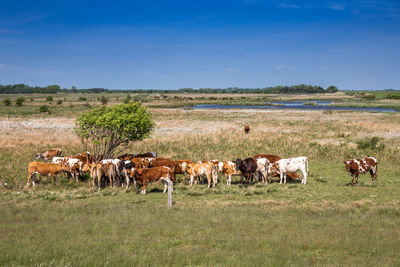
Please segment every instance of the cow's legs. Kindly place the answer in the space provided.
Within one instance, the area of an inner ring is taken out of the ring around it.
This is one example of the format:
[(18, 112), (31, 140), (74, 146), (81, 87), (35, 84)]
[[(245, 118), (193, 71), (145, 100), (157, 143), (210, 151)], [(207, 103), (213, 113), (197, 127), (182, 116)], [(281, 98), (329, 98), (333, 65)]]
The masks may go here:
[(128, 174), (126, 173), (125, 173), (126, 187), (126, 189), (128, 189), (130, 184), (130, 179)]
[(358, 186), (358, 176), (359, 176), (357, 172), (356, 177), (356, 183)]
[(208, 188), (210, 188), (211, 182), (211, 175), (213, 174), (210, 173), (206, 175), (207, 180), (208, 184)]
[(231, 175), (228, 174), (226, 177), (227, 179), (227, 185), (231, 185)]
[(301, 184), (305, 185), (306, 184), (307, 176), (307, 172), (304, 170), (302, 170), (302, 183)]
[(283, 174), (284, 176), (283, 172), (280, 172), (280, 184), (282, 184), (283, 178)]
[(284, 174), (284, 184), (286, 184), (287, 178), (287, 174), (285, 172)]
[(354, 184), (354, 174), (352, 174), (352, 182), (351, 183), (353, 187)]
[(194, 177), (191, 175), (190, 178), (190, 186), (194, 185), (193, 184)]
[(53, 184), (55, 183), (55, 174), (54, 173), (50, 173), (49, 175), (51, 179)]

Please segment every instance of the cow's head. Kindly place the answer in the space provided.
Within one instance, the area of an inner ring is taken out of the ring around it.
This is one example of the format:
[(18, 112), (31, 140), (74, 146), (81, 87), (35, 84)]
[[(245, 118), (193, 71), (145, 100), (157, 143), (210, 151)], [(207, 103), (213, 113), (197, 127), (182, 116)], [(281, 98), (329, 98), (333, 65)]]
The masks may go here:
[(346, 160), (347, 161), (344, 161), (345, 166), (346, 164), (346, 170), (349, 171), (351, 170), (351, 167), (353, 160)]
[(91, 167), (91, 164), (90, 163), (86, 163), (82, 165), (81, 170), (81, 171), (85, 172), (90, 171)]
[(223, 171), (224, 161), (223, 163), (222, 161), (218, 163), (218, 171), (222, 172)]
[(268, 173), (272, 175), (272, 176), (276, 174), (274, 173), (279, 173), (279, 165), (276, 163), (271, 163), (273, 164), (269, 164), (268, 169)]
[(245, 163), (244, 162), (243, 160), (238, 158), (239, 159), (237, 159), (234, 161), (236, 165), (236, 171), (239, 171), (241, 166)]
[(42, 156), (41, 153), (36, 153), (35, 155), (35, 159), (39, 159), (43, 157)]

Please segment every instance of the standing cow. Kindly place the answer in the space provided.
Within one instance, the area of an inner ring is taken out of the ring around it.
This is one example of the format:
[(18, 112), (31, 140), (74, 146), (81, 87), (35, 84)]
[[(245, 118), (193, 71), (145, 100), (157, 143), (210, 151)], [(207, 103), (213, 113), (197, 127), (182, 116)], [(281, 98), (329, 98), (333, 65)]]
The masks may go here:
[(376, 159), (372, 157), (369, 157), (361, 159), (356, 159), (344, 161), (344, 162), (346, 166), (346, 170), (350, 172), (352, 177), (352, 185), (354, 185), (354, 178), (356, 178), (356, 184), (358, 184), (358, 177), (360, 173), (364, 174), (369, 171), (371, 176), (372, 181), (373, 183), (376, 178), (377, 180), (377, 159)]
[[(246, 180), (246, 186), (250, 185), (249, 184), (250, 179), (251, 179), (251, 183), (253, 183), (253, 179), (258, 167), (257, 164), (256, 160), (250, 157), (244, 160), (238, 159), (237, 158), (235, 162), (236, 164), (236, 169), (237, 171), (241, 171), (242, 175), (245, 176)], [(241, 183), (243, 184), (242, 177), (241, 179)]]
[(52, 150), (47, 150), (40, 153), (36, 153), (35, 158), (35, 159), (39, 159), (41, 158), (46, 161), (47, 161), (53, 158), (54, 157), (60, 157), (62, 154), (62, 150), (60, 149), (56, 149)]
[(302, 173), (302, 180), (301, 184), (305, 185), (307, 180), (308, 166), (308, 161), (307, 157), (297, 157), (295, 158), (281, 159), (270, 165), (270, 167), (268, 171), (268, 173), (278, 172), (280, 176), (280, 184), (282, 184), (282, 181), (286, 182), (287, 173), (294, 173), (298, 171), (299, 169)]

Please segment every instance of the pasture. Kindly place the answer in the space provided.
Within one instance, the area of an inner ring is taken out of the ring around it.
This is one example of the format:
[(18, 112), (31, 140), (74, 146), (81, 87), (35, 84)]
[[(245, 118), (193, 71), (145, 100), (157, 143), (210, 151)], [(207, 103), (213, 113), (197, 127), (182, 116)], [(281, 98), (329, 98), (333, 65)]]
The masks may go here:
[[(162, 194), (162, 184), (151, 184), (145, 196), (138, 194), (140, 188), (118, 189), (105, 188), (99, 191), (92, 187), (89, 180), (77, 183), (61, 175), (54, 185), (44, 176), (35, 189), (26, 189), (27, 167), (36, 152), (49, 148), (61, 147), (65, 156), (81, 152), (83, 148), (73, 131), (75, 115), (89, 107), (74, 102), (72, 108), (64, 102), (65, 107), (55, 107), (51, 114), (30, 113), (27, 117), (20, 114), (19, 108), (30, 109), (29, 96), (25, 107), (1, 107), (0, 130), (0, 213), (0, 265), (42, 265), (215, 265), (219, 266), (254, 265), (380, 265), (395, 266), (400, 264), (400, 168), (398, 162), (400, 155), (400, 114), (392, 113), (299, 111), (288, 110), (194, 110), (150, 108), (157, 126), (151, 137), (128, 148), (126, 152), (157, 151), (160, 157), (170, 157), (174, 159), (212, 160), (232, 160), (260, 153), (276, 154), (285, 157), (308, 156), (310, 173), (305, 187), (298, 181), (280, 185), (277, 178), (269, 185), (258, 183), (247, 188), (241, 186), (235, 176), (231, 187), (227, 186), (221, 174), (216, 188), (207, 189), (205, 184), (189, 187), (180, 175), (173, 195), (174, 207), (167, 209), (167, 196)], [(350, 174), (346, 173), (343, 160), (373, 155), (379, 162), (377, 181), (372, 185), (370, 175), (360, 175), (359, 186), (350, 186)], [(248, 123), (252, 129), (248, 135), (244, 135), (241, 122)], [(372, 137), (378, 137), (379, 142), (375, 147), (369, 144)]]

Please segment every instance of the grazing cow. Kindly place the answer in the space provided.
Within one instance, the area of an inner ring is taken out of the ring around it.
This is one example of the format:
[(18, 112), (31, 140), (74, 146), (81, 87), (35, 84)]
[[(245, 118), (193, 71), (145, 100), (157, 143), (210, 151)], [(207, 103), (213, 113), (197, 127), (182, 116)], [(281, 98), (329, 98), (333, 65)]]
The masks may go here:
[[(240, 170), (242, 174), (246, 179), (247, 184), (246, 186), (250, 185), (249, 184), (250, 179), (251, 179), (251, 183), (253, 183), (253, 178), (257, 169), (257, 161), (250, 157), (244, 160), (238, 159), (237, 158), (235, 162), (236, 164), (236, 170), (238, 171)], [(241, 178), (241, 182), (243, 185), (243, 182)]]
[(250, 130), (250, 126), (249, 125), (245, 125), (244, 128), (245, 135), (246, 134), (248, 134)]
[(66, 167), (66, 169), (73, 178), (75, 178), (76, 182), (79, 182), (78, 176), (79, 178), (80, 174), (82, 168), (85, 163), (79, 159), (78, 158), (64, 157), (53, 157), (52, 162), (54, 164), (61, 164)]
[(356, 184), (358, 184), (358, 177), (360, 173), (364, 174), (369, 171), (371, 176), (372, 182), (374, 182), (377, 177), (377, 159), (376, 159), (372, 157), (366, 157), (368, 158), (358, 159), (348, 160), (344, 161), (344, 162), (346, 166), (346, 170), (350, 172), (352, 177), (352, 185), (354, 185), (354, 178), (356, 178)]
[(141, 192), (142, 194), (146, 194), (146, 187), (148, 182), (152, 182), (161, 180), (164, 184), (164, 189), (163, 193), (165, 193), (167, 189), (168, 183), (171, 182), (170, 175), (171, 171), (170, 168), (166, 167), (154, 167), (152, 168), (142, 168), (140, 169), (136, 168), (132, 168), (131, 175), (135, 180), (142, 184), (142, 188)]
[[(232, 161), (228, 161), (224, 162), (220, 162), (218, 166), (218, 170), (221, 172), (222, 172), (226, 179), (227, 183), (227, 185), (231, 185), (231, 180), (232, 176), (238, 176), (238, 175), (242, 176), (242, 174), (240, 170), (236, 170), (236, 163)], [(242, 181), (242, 178), (241, 179)]]
[(287, 173), (294, 173), (298, 171), (299, 169), (302, 173), (302, 180), (301, 184), (305, 185), (306, 184), (308, 168), (308, 161), (307, 157), (296, 157), (298, 158), (281, 159), (271, 164), (270, 167), (268, 171), (269, 173), (278, 172), (280, 176), (280, 184), (282, 184), (283, 179), (285, 184), (286, 183), (286, 179)]
[(215, 187), (217, 180), (218, 172), (216, 167), (211, 163), (207, 162), (208, 163), (187, 163), (187, 167), (186, 172), (189, 174), (190, 178), (190, 184), (192, 187), (195, 176), (196, 177), (205, 175), (207, 179), (208, 183), (208, 188), (210, 188), (211, 182), (211, 177), (213, 180), (213, 187)]
[[(257, 160), (257, 159), (262, 158), (266, 158), (271, 163), (273, 163), (281, 159), (282, 158), (276, 155), (266, 154), (255, 154), (253, 158)], [(299, 176), (295, 173), (287, 173), (287, 177), (288, 175), (291, 180), (298, 180), (299, 178)], [(274, 172), (272, 173), (268, 173), (269, 176), (269, 174), (273, 177), (279, 177), (279, 173), (278, 172)]]
[(61, 165), (62, 164), (56, 164), (39, 162), (34, 161), (36, 162), (30, 162), (28, 165), (28, 173), (27, 186), (30, 186), (31, 182), (34, 187), (35, 185), (35, 178), (36, 174), (45, 175), (47, 175), (51, 177), (53, 184), (55, 181), (55, 176), (61, 172), (62, 170), (66, 170), (67, 168), (66, 167)]
[(35, 158), (35, 159), (39, 159), (41, 158), (46, 161), (50, 160), (54, 157), (60, 157), (62, 154), (62, 150), (60, 149), (55, 149), (53, 150), (47, 150), (40, 153), (36, 153)]

